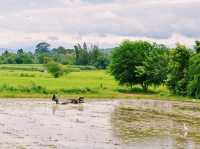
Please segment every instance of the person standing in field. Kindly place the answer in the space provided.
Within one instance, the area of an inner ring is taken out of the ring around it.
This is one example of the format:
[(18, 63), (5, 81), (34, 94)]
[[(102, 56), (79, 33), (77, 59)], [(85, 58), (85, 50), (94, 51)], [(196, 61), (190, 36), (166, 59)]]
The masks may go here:
[(58, 103), (59, 105), (59, 100), (55, 94), (53, 94), (52, 101), (55, 101), (57, 105)]

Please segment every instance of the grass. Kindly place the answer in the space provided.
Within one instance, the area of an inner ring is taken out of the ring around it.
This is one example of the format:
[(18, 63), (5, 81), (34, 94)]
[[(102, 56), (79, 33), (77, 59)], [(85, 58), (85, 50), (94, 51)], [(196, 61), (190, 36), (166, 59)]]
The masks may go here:
[[(128, 90), (126, 87), (122, 87), (118, 85), (118, 84), (110, 74), (105, 71), (101, 70), (84, 70), (72, 72), (63, 76), (59, 78), (54, 78), (49, 74), (45, 72), (39, 71), (32, 69), (33, 67), (43, 69), (42, 65), (0, 65), (0, 97), (22, 97), (27, 98), (25, 97), (32, 98), (47, 98), (51, 97), (53, 93), (57, 93), (64, 98), (71, 97), (84, 96), (88, 98), (121, 98), (125, 99), (126, 98), (131, 99), (129, 98), (144, 99), (165, 99), (170, 100), (168, 99), (179, 100), (191, 100), (183, 97), (179, 97), (171, 95), (165, 86), (155, 87), (151, 87), (149, 92), (145, 93), (141, 90), (140, 86), (136, 86), (132, 90)], [(28, 70), (29, 66), (31, 68)]]
[(43, 65), (39, 64), (2, 64), (4, 65), (0, 65), (0, 69), (3, 70), (17, 70), (32, 71), (39, 71), (43, 72), (44, 70), (44, 69)]
[(53, 78), (50, 74), (43, 72), (34, 71), (14, 70), (0, 70), (0, 96), (3, 97), (47, 97), (53, 93), (58, 93), (65, 97), (72, 96), (76, 96), (83, 95), (91, 97), (103, 97), (101, 98), (110, 97), (115, 97), (118, 93), (112, 89), (119, 87), (117, 84), (111, 76), (104, 71), (96, 71), (98, 70), (89, 71), (73, 72), (64, 76), (60, 78)]

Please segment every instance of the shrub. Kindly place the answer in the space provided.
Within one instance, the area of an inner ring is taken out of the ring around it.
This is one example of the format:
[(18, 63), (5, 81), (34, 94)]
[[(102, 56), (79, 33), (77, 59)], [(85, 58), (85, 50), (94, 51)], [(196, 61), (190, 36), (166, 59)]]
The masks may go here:
[(45, 67), (46, 67), (48, 72), (52, 74), (55, 78), (57, 78), (63, 75), (64, 74), (64, 70), (61, 64), (59, 64), (55, 62), (50, 62), (46, 64)]

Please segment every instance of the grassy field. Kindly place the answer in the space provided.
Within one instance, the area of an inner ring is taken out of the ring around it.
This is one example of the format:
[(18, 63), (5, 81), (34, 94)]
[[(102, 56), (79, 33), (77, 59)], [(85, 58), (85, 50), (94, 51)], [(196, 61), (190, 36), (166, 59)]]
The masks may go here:
[[(75, 72), (72, 72), (59, 78), (54, 78), (49, 74), (45, 72), (37, 70), (43, 69), (42, 65), (0, 65), (0, 97), (8, 97), (41, 98), (47, 98), (51, 97), (53, 93), (59, 94), (62, 98), (84, 96), (90, 98), (136, 98), (141, 99), (139, 98), (162, 99), (187, 99), (182, 97), (172, 96), (167, 89), (163, 86), (157, 88), (151, 87), (149, 93), (143, 93), (140, 87), (138, 85), (132, 90), (127, 89), (127, 87), (121, 87), (108, 72), (101, 70), (83, 70)], [(36, 68), (38, 69), (31, 69)]]

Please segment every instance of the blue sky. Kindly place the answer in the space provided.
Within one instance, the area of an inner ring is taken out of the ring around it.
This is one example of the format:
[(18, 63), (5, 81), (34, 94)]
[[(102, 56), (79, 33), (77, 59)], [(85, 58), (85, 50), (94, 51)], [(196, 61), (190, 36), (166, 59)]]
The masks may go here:
[(11, 48), (31, 48), (41, 41), (48, 41), (53, 47), (61, 45), (67, 47), (72, 47), (75, 43), (80, 42), (94, 43), (102, 47), (114, 47), (121, 41), (125, 39), (136, 40), (148, 40), (167, 44), (171, 46), (178, 42), (181, 42), (189, 46), (192, 46), (195, 40), (200, 39), (200, 0), (5, 0), (7, 1), (1, 0), (0, 11), (0, 47)]

